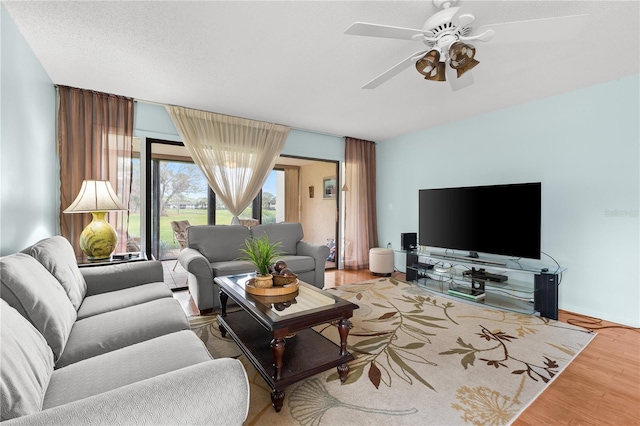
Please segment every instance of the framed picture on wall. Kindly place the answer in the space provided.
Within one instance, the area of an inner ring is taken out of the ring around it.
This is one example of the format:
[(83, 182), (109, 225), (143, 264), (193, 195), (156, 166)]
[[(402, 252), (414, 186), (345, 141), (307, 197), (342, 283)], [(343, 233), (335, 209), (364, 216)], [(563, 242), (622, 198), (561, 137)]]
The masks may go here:
[(314, 198), (314, 186), (310, 186), (308, 187), (309, 193), (309, 198)]
[(336, 177), (336, 176), (323, 178), (323, 199), (335, 199), (337, 194)]

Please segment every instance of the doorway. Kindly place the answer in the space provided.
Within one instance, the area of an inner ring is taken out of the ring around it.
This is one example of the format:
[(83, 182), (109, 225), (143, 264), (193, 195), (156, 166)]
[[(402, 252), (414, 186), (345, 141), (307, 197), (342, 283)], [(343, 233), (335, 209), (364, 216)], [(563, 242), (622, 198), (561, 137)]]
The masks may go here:
[[(282, 155), (277, 162), (276, 169), (284, 170), (284, 177), (288, 171), (295, 168), (297, 175), (295, 179), (291, 179), (287, 182), (295, 181), (296, 191), (285, 190), (286, 194), (283, 198), (278, 193), (275, 200), (284, 199), (284, 204), (295, 205), (289, 198), (294, 198), (297, 204), (295, 216), (302, 225), (304, 232), (304, 240), (310, 243), (327, 245), (330, 250), (325, 269), (333, 269), (337, 267), (337, 254), (339, 250), (338, 225), (341, 195), (339, 175), (339, 162), (337, 161)], [(290, 213), (285, 216), (287, 221), (292, 221)], [(290, 183), (289, 188), (295, 185)]]

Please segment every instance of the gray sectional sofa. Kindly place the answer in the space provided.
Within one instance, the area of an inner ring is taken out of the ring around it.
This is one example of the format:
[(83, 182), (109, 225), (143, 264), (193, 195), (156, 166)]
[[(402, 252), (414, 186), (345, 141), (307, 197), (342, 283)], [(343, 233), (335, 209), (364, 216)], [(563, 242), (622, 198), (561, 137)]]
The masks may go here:
[(65, 238), (58, 236), (43, 240), (19, 253), (0, 258), (0, 323), (1, 425), (26, 424), (241, 424), (246, 419), (249, 402), (249, 388), (246, 373), (241, 363), (234, 359), (213, 359), (202, 342), (190, 329), (185, 313), (163, 281), (162, 265), (156, 261), (144, 261), (78, 269), (72, 247)]
[(255, 266), (247, 261), (237, 260), (244, 256), (240, 250), (248, 239), (266, 235), (271, 242), (281, 241), (279, 249), (283, 254), (281, 257), (300, 280), (320, 288), (324, 288), (324, 277), (326, 261), (329, 255), (329, 249), (326, 245), (314, 244), (303, 241), (304, 235), (302, 225), (298, 223), (279, 223), (275, 224), (263, 224), (252, 227), (219, 225), (192, 226), (187, 229), (187, 248), (181, 251), (178, 260), (188, 273), (188, 287), (194, 301), (201, 314), (207, 313), (220, 306), (218, 285), (213, 282), (214, 277), (255, 272)]

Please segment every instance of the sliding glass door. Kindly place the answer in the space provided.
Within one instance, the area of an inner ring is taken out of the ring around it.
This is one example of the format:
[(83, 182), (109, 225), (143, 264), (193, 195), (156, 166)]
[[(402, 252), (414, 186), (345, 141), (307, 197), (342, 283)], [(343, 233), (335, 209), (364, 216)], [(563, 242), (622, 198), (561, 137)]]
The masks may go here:
[[(231, 225), (232, 215), (209, 188), (206, 180), (182, 143), (147, 138), (134, 140), (133, 171), (130, 211), (129, 234), (140, 247), (129, 251), (143, 250), (149, 255), (161, 260), (177, 258), (180, 250), (179, 242), (175, 239), (171, 226), (172, 221), (189, 221), (189, 225), (204, 225), (208, 224)], [(335, 178), (337, 171), (336, 162), (331, 162), (282, 156), (266, 180), (261, 191), (250, 206), (239, 217), (245, 224), (291, 222), (302, 222), (306, 241), (334, 246), (337, 242), (336, 212), (338, 208), (338, 197), (324, 195), (323, 184), (328, 176)]]

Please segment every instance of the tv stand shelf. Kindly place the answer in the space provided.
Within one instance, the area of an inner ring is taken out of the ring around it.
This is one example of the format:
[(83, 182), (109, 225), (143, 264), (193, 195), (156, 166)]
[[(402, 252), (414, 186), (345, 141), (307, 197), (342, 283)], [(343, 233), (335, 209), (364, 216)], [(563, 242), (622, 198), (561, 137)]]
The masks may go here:
[[(471, 302), (527, 314), (538, 314), (543, 317), (558, 320), (558, 289), (559, 275), (567, 269), (556, 266), (546, 266), (532, 260), (502, 260), (498, 261), (482, 259), (466, 258), (458, 256), (414, 250), (402, 252), (406, 254), (406, 279), (434, 292), (448, 294), (448, 290), (455, 287), (462, 288), (483, 287), (485, 295), (484, 299), (476, 300), (463, 299)], [(478, 278), (469, 274), (473, 270), (483, 270), (490, 275), (488, 279)]]

